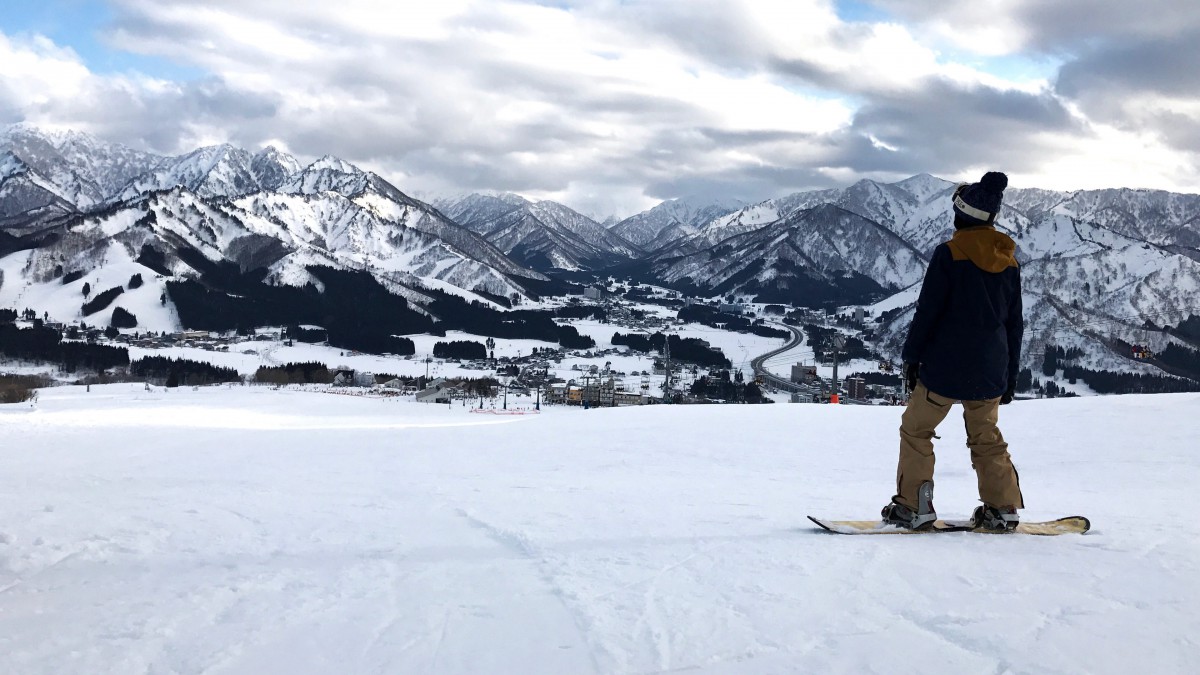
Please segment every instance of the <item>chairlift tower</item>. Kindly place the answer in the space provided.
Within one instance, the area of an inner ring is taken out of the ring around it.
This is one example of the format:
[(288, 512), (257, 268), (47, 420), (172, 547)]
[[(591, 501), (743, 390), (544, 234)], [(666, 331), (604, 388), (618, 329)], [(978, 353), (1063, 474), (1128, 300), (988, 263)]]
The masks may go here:
[(833, 365), (832, 384), (831, 403), (838, 403), (838, 368), (839, 352), (845, 345), (845, 336), (838, 334), (833, 337)]
[(664, 334), (664, 364), (665, 378), (663, 394), (665, 403), (670, 400), (671, 390), (671, 363), (670, 361), (669, 334)]

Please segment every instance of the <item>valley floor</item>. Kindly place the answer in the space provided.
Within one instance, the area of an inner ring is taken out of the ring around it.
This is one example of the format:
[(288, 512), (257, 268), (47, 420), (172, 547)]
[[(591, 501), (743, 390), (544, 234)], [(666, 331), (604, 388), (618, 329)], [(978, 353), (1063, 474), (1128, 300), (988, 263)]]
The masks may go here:
[[(1020, 402), (1003, 408), (1001, 423), (1021, 473), (1030, 520), (1082, 513), (1094, 522), (1089, 535), (1046, 538), (963, 534), (844, 538), (815, 531), (804, 516), (871, 518), (892, 494), (900, 408), (859, 406), (704, 406), (603, 409), (546, 408), (541, 415), (502, 417), (451, 407), (252, 387), (144, 391), (140, 384), (44, 389), (36, 407), (0, 405), (0, 673), (767, 673), (1103, 673), (1200, 671), (1200, 525), (1191, 515), (1200, 474), (1200, 395), (1131, 396)], [(974, 505), (974, 483), (960, 423), (951, 418), (940, 431), (936, 502), (943, 517), (967, 516)]]

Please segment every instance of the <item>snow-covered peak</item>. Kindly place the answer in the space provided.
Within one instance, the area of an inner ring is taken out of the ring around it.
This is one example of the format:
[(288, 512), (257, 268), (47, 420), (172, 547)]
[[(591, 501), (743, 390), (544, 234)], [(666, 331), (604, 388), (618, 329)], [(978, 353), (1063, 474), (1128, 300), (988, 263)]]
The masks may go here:
[(6, 226), (9, 230), (37, 229), (45, 219), (76, 211), (74, 204), (59, 187), (10, 151), (0, 152), (0, 218), (21, 218), (26, 215), (24, 223), (18, 221)]
[(921, 173), (892, 184), (897, 187), (912, 195), (920, 201), (925, 201), (953, 187), (956, 183), (925, 173)]
[(503, 203), (509, 204), (515, 206), (524, 206), (530, 204), (530, 200), (525, 198), (520, 195), (510, 192), (503, 192), (492, 195), (492, 198), (498, 200)]
[(529, 210), (536, 215), (562, 220), (566, 219), (575, 222), (599, 225), (594, 220), (558, 202), (550, 200), (541, 200), (528, 206)]
[(365, 191), (370, 183), (370, 176), (356, 166), (337, 157), (327, 155), (312, 163), (299, 172), (293, 175), (278, 188), (280, 192), (292, 194), (316, 194), (333, 191), (348, 197), (356, 196)]
[(252, 156), (244, 150), (227, 144), (204, 147), (167, 161), (157, 169), (134, 179), (120, 192), (114, 201), (130, 201), (139, 199), (147, 193), (182, 186), (202, 197), (232, 197), (250, 193), (258, 190), (258, 184), (251, 171)]
[(732, 199), (712, 200), (697, 196), (687, 196), (665, 201), (649, 210), (624, 219), (612, 227), (613, 231), (632, 242), (649, 250), (657, 249), (693, 234), (708, 223), (743, 208), (745, 203)]
[(166, 160), (161, 156), (135, 150), (119, 144), (106, 142), (84, 133), (72, 131), (44, 131), (28, 124), (19, 124), (0, 131), (0, 149), (10, 150), (56, 186), (58, 191), (76, 207), (85, 208), (101, 203), (118, 192), (137, 176), (153, 170)]
[(299, 161), (289, 154), (280, 151), (273, 146), (268, 146), (254, 156), (251, 163), (251, 171), (262, 189), (269, 190), (277, 190), (293, 175), (300, 171), (302, 167)]
[(308, 166), (304, 171), (317, 172), (326, 171), (353, 175), (364, 174), (363, 170), (356, 166), (337, 157), (330, 155), (325, 155)]
[(504, 216), (516, 210), (533, 204), (519, 195), (508, 193), (487, 194), (483, 193), (473, 193), (459, 197), (441, 200), (437, 204), (439, 210), (457, 223), (471, 230), (482, 234), (495, 227), (497, 221)]

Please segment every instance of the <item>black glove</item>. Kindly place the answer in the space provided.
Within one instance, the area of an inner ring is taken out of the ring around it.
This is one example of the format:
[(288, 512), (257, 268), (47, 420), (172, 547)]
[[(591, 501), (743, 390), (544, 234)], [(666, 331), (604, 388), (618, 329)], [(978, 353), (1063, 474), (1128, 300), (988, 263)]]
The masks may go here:
[(904, 382), (909, 392), (914, 391), (918, 381), (919, 364), (913, 363), (904, 363), (902, 369)]
[(1013, 401), (1015, 393), (1015, 385), (1009, 385), (1008, 389), (1002, 395), (1000, 399), (1000, 404), (1005, 405), (1010, 403)]

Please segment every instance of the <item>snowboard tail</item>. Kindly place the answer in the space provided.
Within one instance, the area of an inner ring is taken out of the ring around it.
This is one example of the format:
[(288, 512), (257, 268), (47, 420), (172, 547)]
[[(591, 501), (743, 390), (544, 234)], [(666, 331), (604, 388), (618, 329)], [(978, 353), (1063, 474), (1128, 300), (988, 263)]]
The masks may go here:
[(913, 530), (875, 520), (826, 520), (808, 516), (809, 519), (825, 531), (838, 534), (859, 535), (894, 534), (928, 534), (962, 532), (969, 532), (987, 534), (1020, 534), (1046, 536), (1086, 533), (1090, 528), (1090, 521), (1084, 516), (1075, 516), (1040, 522), (1020, 522), (1015, 530), (1002, 532), (971, 527), (970, 521), (936, 520), (930, 528), (919, 530)]

